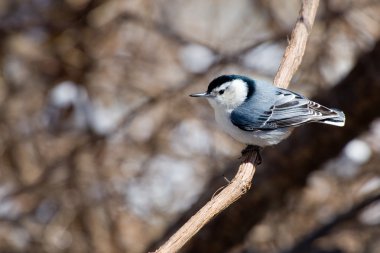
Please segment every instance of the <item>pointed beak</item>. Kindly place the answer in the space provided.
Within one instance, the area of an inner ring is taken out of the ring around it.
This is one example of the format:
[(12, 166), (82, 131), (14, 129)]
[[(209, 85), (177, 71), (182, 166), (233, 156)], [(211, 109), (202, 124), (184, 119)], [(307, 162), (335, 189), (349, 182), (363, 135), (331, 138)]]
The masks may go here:
[(188, 96), (193, 97), (201, 97), (210, 98), (215, 97), (214, 95), (207, 93), (194, 93), (196, 94), (191, 94)]

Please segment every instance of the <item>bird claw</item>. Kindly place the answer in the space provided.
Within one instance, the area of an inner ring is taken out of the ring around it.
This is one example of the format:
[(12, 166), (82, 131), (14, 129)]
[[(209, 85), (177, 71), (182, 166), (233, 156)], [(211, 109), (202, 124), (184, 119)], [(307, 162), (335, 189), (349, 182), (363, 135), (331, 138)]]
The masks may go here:
[(262, 157), (260, 152), (262, 149), (261, 147), (253, 145), (247, 145), (247, 147), (241, 151), (241, 158), (248, 162), (248, 161), (252, 161), (253, 153), (257, 153), (256, 154), (254, 161), (254, 164), (257, 166), (261, 164), (262, 162)]

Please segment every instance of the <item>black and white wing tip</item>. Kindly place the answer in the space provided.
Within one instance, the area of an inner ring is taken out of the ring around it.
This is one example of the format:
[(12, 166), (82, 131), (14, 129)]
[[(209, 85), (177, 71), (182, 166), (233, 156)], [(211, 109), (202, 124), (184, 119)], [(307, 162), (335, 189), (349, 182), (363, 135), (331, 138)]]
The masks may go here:
[(318, 121), (325, 124), (328, 124), (336, 126), (343, 127), (345, 124), (345, 114), (341, 111), (337, 109), (328, 109), (335, 114), (337, 115), (332, 117), (331, 117)]

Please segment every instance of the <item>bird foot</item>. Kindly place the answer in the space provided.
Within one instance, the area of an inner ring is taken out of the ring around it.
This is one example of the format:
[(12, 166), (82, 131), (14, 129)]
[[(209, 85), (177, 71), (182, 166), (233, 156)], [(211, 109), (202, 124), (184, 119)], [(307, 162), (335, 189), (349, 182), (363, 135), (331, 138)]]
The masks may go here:
[(241, 151), (241, 158), (242, 158), (246, 161), (252, 161), (253, 155), (255, 152), (256, 154), (254, 161), (254, 164), (257, 166), (261, 164), (262, 162), (262, 157), (260, 153), (262, 149), (261, 147), (253, 145), (247, 145), (247, 147)]

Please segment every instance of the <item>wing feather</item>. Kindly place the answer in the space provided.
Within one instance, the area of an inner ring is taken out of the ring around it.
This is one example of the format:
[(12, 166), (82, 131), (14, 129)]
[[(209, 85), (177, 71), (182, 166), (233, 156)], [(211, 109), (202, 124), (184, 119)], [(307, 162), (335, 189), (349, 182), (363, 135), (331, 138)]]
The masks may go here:
[(278, 128), (293, 127), (298, 126), (307, 122), (316, 122), (339, 116), (338, 112), (323, 106), (304, 97), (296, 93), (283, 89), (277, 89), (274, 101), (267, 108), (261, 109), (253, 108), (249, 106), (253, 102), (249, 100), (231, 112), (231, 120), (233, 124), (246, 131), (263, 130), (270, 130)]

